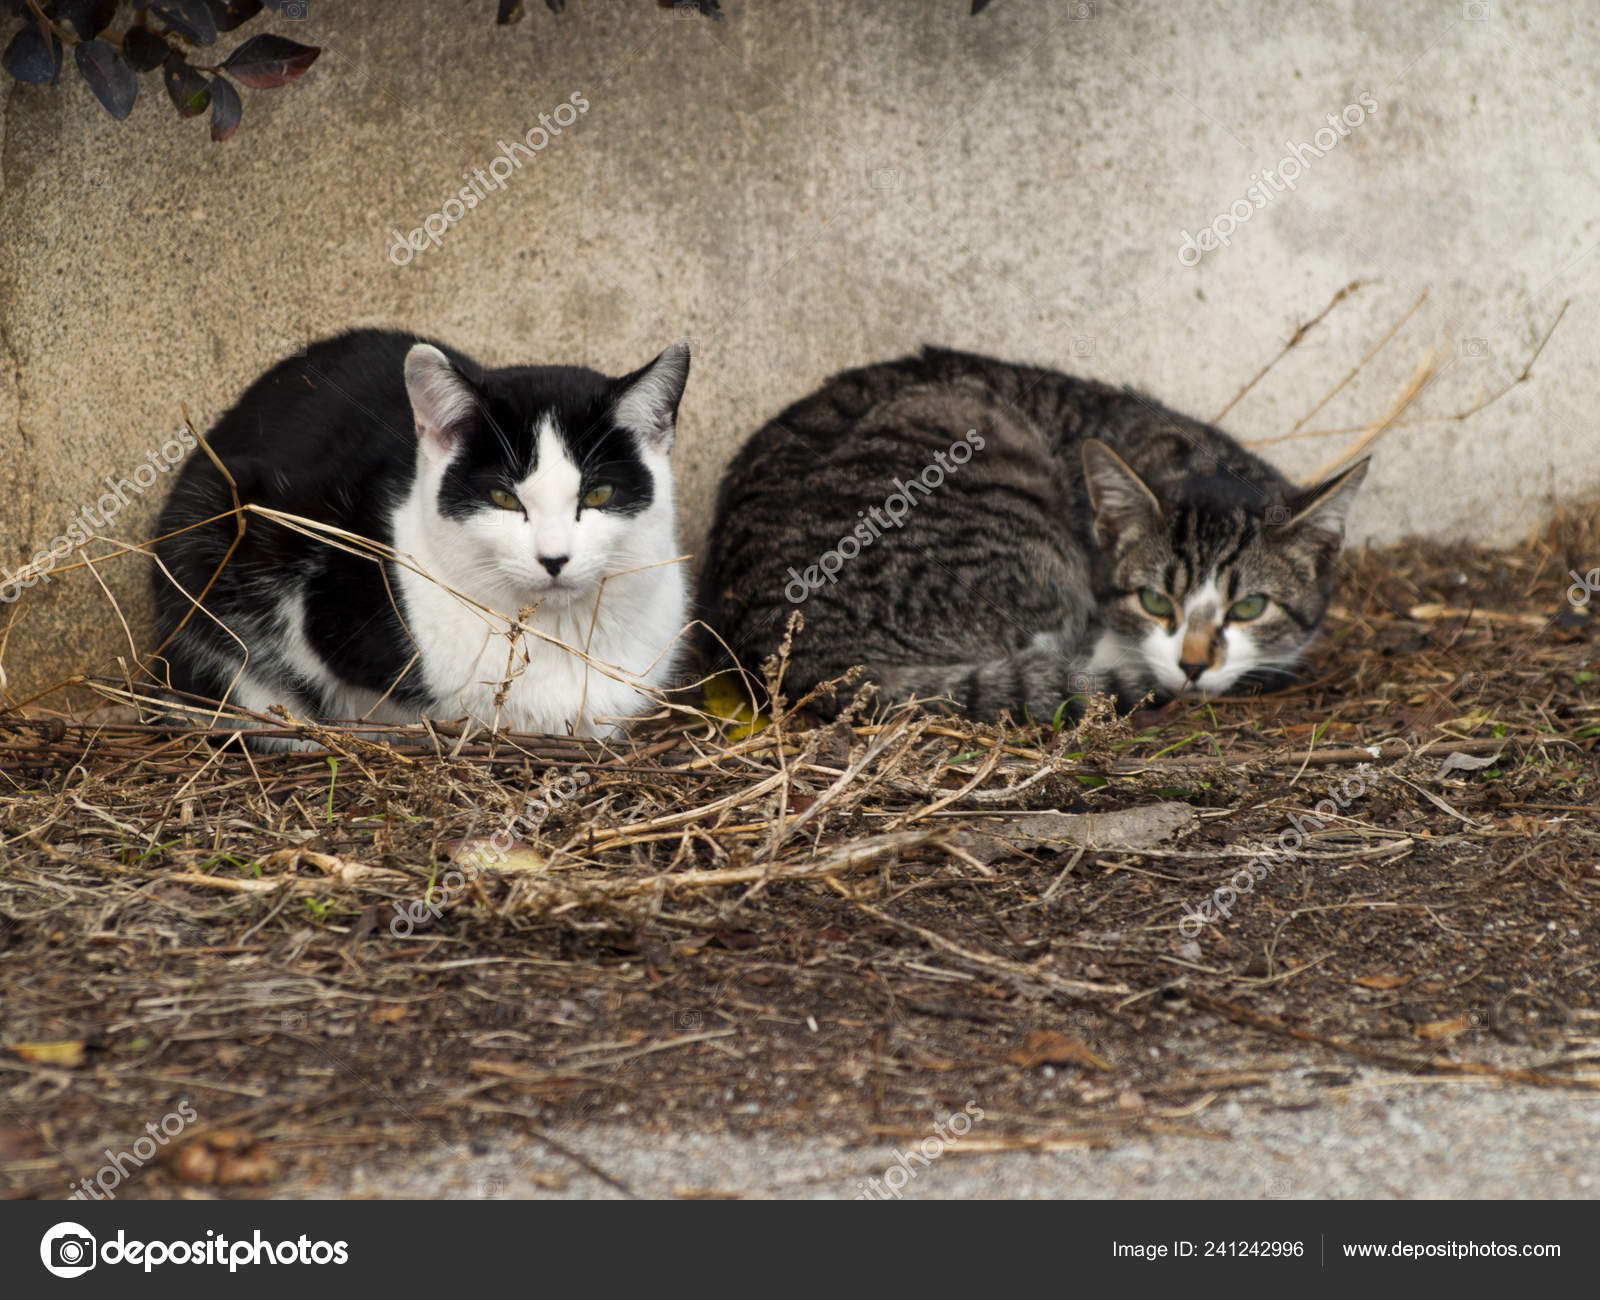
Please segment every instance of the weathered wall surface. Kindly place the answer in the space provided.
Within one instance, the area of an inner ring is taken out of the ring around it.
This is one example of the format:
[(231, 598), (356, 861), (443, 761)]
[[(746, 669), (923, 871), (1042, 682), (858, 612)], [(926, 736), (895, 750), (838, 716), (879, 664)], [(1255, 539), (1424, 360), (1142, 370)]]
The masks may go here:
[[(0, 99), (0, 500), (0, 563), (13, 570), (180, 428), (184, 405), (204, 428), (263, 367), (301, 338), (363, 323), (437, 334), (492, 363), (576, 361), (620, 372), (684, 335), (697, 344), (679, 445), (687, 545), (700, 541), (718, 469), (751, 428), (834, 370), (938, 340), (1145, 386), (1168, 403), (1211, 417), (1342, 284), (1365, 282), (1229, 412), (1223, 423), (1247, 441), (1287, 435), (1419, 298), (1430, 296), (1373, 362), (1272, 454), (1296, 474), (1315, 470), (1390, 404), (1431, 350), (1444, 365), (1408, 418), (1451, 415), (1518, 375), (1564, 299), (1573, 305), (1527, 381), (1469, 419), (1404, 423), (1385, 438), (1353, 527), (1358, 540), (1418, 533), (1503, 540), (1522, 534), (1554, 498), (1592, 491), (1600, 477), (1596, 278), (1600, 237), (1600, 9), (1581, 3), (1168, 4), (998, 0), (975, 19), (964, 0), (727, 0), (727, 22), (686, 19), (642, 0), (574, 0), (559, 18), (534, 2), (518, 27), (495, 29), (491, 3), (312, 3), (305, 21), (259, 20), (218, 47), (268, 27), (326, 50), (296, 86), (247, 94), (243, 128), (218, 146), (147, 77), (130, 120), (116, 124), (74, 77), (57, 89), (9, 85)], [(127, 556), (101, 567), (109, 594), (81, 569), (0, 607), (12, 696), (123, 653), (147, 632), (145, 560)], [(389, 250), (500, 151), (576, 94), (590, 107), (429, 249), (396, 266)], [(159, 485), (120, 510), (109, 530), (131, 542), (149, 536)], [(1224, 248), (1179, 250), (1233, 204), (1241, 214)]]

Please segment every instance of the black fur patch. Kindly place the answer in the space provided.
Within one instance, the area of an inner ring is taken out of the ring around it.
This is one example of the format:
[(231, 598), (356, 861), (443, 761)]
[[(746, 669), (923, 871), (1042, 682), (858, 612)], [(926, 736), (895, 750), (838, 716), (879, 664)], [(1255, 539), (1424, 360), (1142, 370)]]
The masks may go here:
[(615, 493), (603, 509), (629, 515), (644, 512), (653, 501), (653, 478), (638, 454), (635, 436), (610, 420), (610, 412), (621, 390), (617, 382), (587, 368), (531, 367), (483, 373), (457, 354), (441, 348), (479, 396), (478, 407), (461, 435), (463, 444), (441, 488), (440, 513), (458, 519), (489, 506), (488, 495), (493, 488), (514, 486), (537, 468), (539, 427), (546, 415), (552, 418), (569, 456), (583, 474), (578, 499), (597, 486), (611, 485)]

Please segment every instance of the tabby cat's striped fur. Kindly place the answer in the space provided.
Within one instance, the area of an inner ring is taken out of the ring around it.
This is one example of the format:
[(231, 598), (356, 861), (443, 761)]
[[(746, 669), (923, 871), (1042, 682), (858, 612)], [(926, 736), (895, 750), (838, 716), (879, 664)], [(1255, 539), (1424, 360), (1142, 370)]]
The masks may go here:
[[(784, 684), (791, 698), (860, 664), (887, 699), (944, 697), (969, 714), (1052, 717), (1064, 702), (1106, 689), (1128, 708), (1145, 698), (1279, 684), (1294, 667), (1324, 619), (1348, 508), (1365, 471), (1365, 461), (1305, 492), (1215, 427), (1172, 411), (1139, 393), (1040, 369), (930, 347), (921, 354), (840, 374), (758, 430), (734, 460), (721, 485), (702, 589), (706, 617), (746, 667), (756, 670), (777, 649), (792, 610), (803, 613)], [(825, 713), (843, 702), (838, 695), (818, 701)]]

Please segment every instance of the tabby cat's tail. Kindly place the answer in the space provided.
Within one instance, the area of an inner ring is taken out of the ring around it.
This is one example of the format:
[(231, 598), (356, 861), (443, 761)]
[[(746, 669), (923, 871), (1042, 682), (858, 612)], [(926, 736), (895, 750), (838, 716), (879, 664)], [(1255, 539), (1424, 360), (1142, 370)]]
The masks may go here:
[(1082, 644), (1069, 644), (1059, 634), (1039, 634), (1026, 648), (982, 661), (897, 665), (867, 665), (865, 679), (876, 685), (885, 703), (926, 701), (936, 708), (941, 699), (956, 711), (978, 718), (993, 718), (1008, 712), (1014, 720), (1042, 723), (1079, 717), (1092, 694), (1118, 690), (1113, 674), (1094, 662), (1094, 655), (1085, 653)]

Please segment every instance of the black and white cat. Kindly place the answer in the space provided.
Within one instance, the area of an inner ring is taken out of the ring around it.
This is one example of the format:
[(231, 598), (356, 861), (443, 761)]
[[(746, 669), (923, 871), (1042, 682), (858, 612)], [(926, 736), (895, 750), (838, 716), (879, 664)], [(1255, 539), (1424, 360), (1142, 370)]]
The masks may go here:
[(671, 449), (689, 365), (688, 345), (677, 344), (634, 373), (615, 380), (584, 368), (548, 366), (486, 370), (458, 351), (398, 333), (366, 329), (320, 342), (262, 375), (205, 439), (236, 483), (240, 501), (333, 527), (392, 548), (398, 558), (380, 560), (329, 535), (249, 511), (239, 547), (221, 564), (237, 532), (230, 486), (203, 451), (191, 455), (161, 516), (155, 591), (169, 687), (260, 712), (281, 704), (298, 717), (362, 718), (387, 722), (463, 718), (520, 731), (608, 735), (670, 678), (688, 618), (685, 575), (678, 557)]

